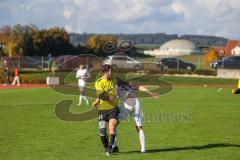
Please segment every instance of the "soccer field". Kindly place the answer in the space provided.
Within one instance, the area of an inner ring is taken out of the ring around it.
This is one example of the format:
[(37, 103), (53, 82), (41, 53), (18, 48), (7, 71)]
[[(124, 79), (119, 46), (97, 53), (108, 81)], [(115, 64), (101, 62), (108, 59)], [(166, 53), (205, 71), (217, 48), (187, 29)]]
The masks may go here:
[(135, 130), (133, 120), (129, 120), (120, 124), (118, 128), (118, 144), (120, 152), (107, 157), (103, 154), (103, 148), (99, 136), (97, 119), (83, 122), (69, 122), (58, 119), (55, 114), (55, 104), (63, 99), (71, 99), (75, 101), (70, 110), (74, 113), (90, 110), (90, 106), (76, 106), (78, 97), (76, 96), (67, 96), (56, 92), (49, 88), (31, 89), (18, 89), (0, 90), (0, 160), (37, 160), (41, 159), (48, 160), (56, 159), (61, 160), (94, 159), (148, 159), (177, 160), (181, 159), (188, 160), (237, 160), (240, 156), (240, 95), (231, 95), (231, 88), (207, 87), (198, 87), (177, 87), (170, 93), (161, 97), (157, 100), (149, 99), (140, 99), (145, 115), (144, 129), (145, 129), (147, 153), (139, 153), (140, 147), (138, 136)]

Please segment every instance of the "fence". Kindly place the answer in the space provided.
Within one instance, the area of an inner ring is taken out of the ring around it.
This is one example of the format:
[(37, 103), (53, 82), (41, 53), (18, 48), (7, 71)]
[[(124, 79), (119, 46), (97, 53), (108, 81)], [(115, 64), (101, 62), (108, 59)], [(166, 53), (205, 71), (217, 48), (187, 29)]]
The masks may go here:
[(15, 69), (13, 68), (17, 67), (22, 70), (44, 70), (49, 69), (50, 65), (50, 62), (48, 57), (44, 57), (36, 56), (32, 57), (28, 56), (19, 56), (17, 57), (1, 57), (1, 63), (5, 66), (6, 66), (10, 69)]
[(8, 57), (1, 57), (1, 60), (0, 65), (1, 63), (4, 67), (8, 67), (11, 70), (15, 69), (16, 67), (22, 70), (30, 70), (34, 71), (37, 70), (41, 71), (54, 69), (63, 70), (71, 70), (75, 69), (79, 67), (79, 64), (83, 64), (88, 66), (89, 67), (94, 68), (94, 67), (99, 69), (99, 66), (103, 65), (102, 64), (102, 58), (99, 58), (93, 55), (84, 55), (80, 56), (68, 55), (62, 55), (64, 56), (52, 57), (51, 58), (47, 57), (34, 56), (32, 57), (28, 56)]
[[(8, 64), (8, 67), (11, 68), (17, 67), (21, 69), (22, 70), (48, 70), (52, 68), (52, 67), (56, 68), (60, 70), (67, 70), (67, 69), (71, 70), (75, 68), (78, 68), (79, 64), (87, 64), (89, 67), (96, 66), (95, 64), (102, 63), (104, 58), (102, 56), (101, 58), (91, 55), (83, 55), (79, 56), (67, 55), (62, 55), (64, 56), (54, 57), (50, 57), (52, 58), (47, 57), (33, 56), (34, 57), (25, 56), (9, 58), (10, 57), (1, 57), (1, 61), (3, 65), (5, 60)], [(143, 68), (147, 70), (148, 69), (154, 70), (165, 69), (183, 70), (204, 69), (208, 69), (210, 68), (209, 64), (206, 64), (205, 60), (203, 55), (188, 55), (190, 56), (172, 57), (173, 58), (168, 60), (167, 65), (161, 66), (160, 62), (163, 57), (157, 57), (159, 58), (151, 57), (135, 57), (134, 59), (138, 61), (143, 64)], [(121, 63), (122, 67), (131, 66), (130, 64), (135, 62), (128, 62), (127, 59), (125, 63), (125, 61), (116, 61), (117, 64)], [(162, 68), (160, 67), (165, 67), (167, 66), (167, 68)], [(100, 66), (99, 64), (98, 67)]]

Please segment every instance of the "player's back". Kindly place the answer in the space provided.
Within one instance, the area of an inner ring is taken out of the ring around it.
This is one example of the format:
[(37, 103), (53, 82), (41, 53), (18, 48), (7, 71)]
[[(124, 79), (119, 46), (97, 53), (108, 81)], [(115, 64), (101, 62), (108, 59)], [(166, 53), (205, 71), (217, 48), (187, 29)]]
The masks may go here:
[(119, 98), (122, 102), (125, 108), (131, 111), (135, 110), (135, 101), (136, 103), (135, 89), (129, 85), (126, 86), (126, 85), (122, 86), (118, 86), (117, 89), (117, 94)]
[(116, 83), (114, 79), (110, 79), (110, 80), (99, 78), (95, 83), (95, 88), (97, 92), (98, 97), (101, 94), (107, 94), (105, 95), (114, 97), (114, 100), (112, 101), (105, 101), (101, 99), (100, 98), (100, 102), (99, 105), (98, 110), (109, 110), (114, 108), (118, 106), (119, 101), (116, 91)]

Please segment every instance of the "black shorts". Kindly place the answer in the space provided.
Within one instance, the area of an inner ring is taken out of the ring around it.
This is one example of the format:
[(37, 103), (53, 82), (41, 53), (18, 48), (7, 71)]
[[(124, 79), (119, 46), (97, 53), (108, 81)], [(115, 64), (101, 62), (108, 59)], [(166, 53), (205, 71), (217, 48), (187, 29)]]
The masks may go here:
[(98, 111), (99, 116), (98, 117), (99, 121), (104, 121), (109, 122), (110, 119), (116, 119), (116, 120), (118, 119), (119, 109), (117, 106), (116, 108), (114, 108), (110, 110), (104, 110)]

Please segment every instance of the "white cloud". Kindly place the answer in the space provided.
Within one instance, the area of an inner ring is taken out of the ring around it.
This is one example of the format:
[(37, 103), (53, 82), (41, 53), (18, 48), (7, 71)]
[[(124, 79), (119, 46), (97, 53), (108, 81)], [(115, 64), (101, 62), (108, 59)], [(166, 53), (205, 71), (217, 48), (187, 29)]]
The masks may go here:
[(146, 17), (150, 15), (152, 11), (152, 9), (147, 2), (148, 1), (140, 0), (134, 0), (132, 1), (121, 1), (121, 3), (116, 5), (120, 7), (116, 8), (112, 9), (115, 20), (121, 22), (126, 22), (130, 21), (135, 20)]
[(188, 8), (189, 7), (186, 7), (183, 3), (177, 2), (175, 2), (171, 4), (171, 7), (174, 12), (178, 14), (182, 14), (183, 13), (186, 18), (190, 18), (191, 16), (191, 14)]
[(63, 13), (63, 15), (66, 19), (70, 19), (72, 15), (72, 11), (68, 9), (65, 9)]
[(28, 3), (19, 5), (21, 6), (23, 10), (28, 11), (30, 11), (30, 8), (31, 10), (34, 5), (34, 2), (30, 2)]
[(2, 6), (0, 13), (0, 25), (9, 24), (11, 25), (19, 23), (25, 24), (29, 23), (33, 23), (42, 28), (46, 28), (58, 25), (64, 27), (69, 31), (76, 32), (87, 32), (110, 33), (137, 33), (162, 32), (184, 34), (204, 34), (224, 36), (232, 38), (240, 38), (240, 30), (238, 29), (240, 24), (239, 18), (240, 12), (239, 8), (240, 4), (240, 0), (231, 0), (227, 1), (217, 0), (137, 0), (106, 0), (102, 1), (98, 0), (35, 0), (33, 1), (25, 0), (20, 1), (14, 0), (9, 1), (5, 0), (0, 2), (0, 7)]

